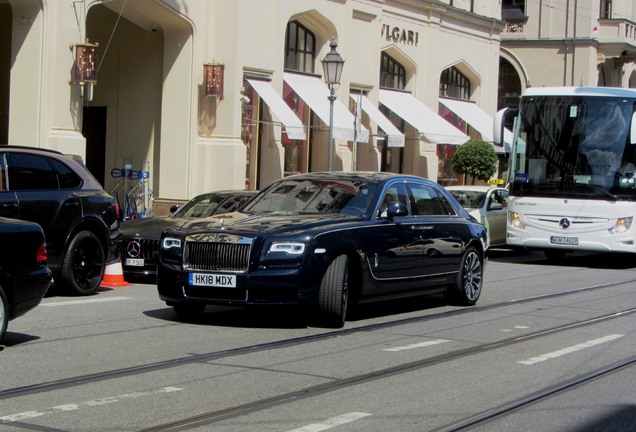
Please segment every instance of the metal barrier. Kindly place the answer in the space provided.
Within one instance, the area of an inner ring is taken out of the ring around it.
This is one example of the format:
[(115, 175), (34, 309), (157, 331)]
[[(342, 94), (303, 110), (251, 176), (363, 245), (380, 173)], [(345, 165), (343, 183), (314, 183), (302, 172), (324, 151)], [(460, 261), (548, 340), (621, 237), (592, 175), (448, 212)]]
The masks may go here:
[(142, 169), (134, 171), (131, 159), (124, 159), (124, 164), (123, 168), (115, 168), (111, 170), (111, 177), (120, 179), (110, 192), (110, 194), (116, 197), (122, 209), (122, 216), (123, 220), (136, 219), (152, 216), (152, 206), (154, 198), (150, 183), (150, 161), (146, 160), (142, 161)]

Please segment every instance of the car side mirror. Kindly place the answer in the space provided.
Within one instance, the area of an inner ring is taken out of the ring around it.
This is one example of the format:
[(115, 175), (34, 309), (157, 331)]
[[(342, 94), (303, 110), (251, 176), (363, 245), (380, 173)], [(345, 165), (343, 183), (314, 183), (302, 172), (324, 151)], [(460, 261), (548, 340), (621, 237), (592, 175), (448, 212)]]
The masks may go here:
[(632, 113), (632, 118), (630, 132), (630, 144), (636, 144), (636, 112)]
[(175, 204), (173, 204), (170, 208), (170, 212), (171, 214), (175, 212), (179, 209), (179, 205)]
[(395, 201), (389, 201), (387, 208), (387, 218), (390, 222), (396, 217), (407, 216), (409, 212), (405, 204)]
[(503, 205), (501, 203), (497, 202), (492, 202), (489, 207), (490, 210), (499, 210), (503, 209)]

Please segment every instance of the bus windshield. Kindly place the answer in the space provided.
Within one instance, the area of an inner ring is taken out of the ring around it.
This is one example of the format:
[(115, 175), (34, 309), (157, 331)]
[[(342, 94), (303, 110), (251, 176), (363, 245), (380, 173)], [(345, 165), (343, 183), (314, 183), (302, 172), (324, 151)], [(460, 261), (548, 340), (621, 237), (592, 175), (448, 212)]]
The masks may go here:
[(522, 99), (516, 125), (518, 132), (511, 159), (509, 186), (511, 195), (611, 200), (636, 200), (636, 145), (630, 143), (629, 132), (636, 100), (622, 97), (560, 95), (556, 96), (535, 96)]

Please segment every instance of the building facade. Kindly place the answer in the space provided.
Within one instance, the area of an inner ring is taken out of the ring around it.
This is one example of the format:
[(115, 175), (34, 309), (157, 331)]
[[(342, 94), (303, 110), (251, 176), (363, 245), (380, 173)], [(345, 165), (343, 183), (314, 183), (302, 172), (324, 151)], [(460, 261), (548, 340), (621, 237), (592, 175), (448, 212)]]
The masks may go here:
[(591, 0), (587, 1), (565, 0), (502, 0), (502, 18), (507, 23), (501, 36), (500, 85), (498, 108), (517, 104), (519, 94), (529, 86), (605, 86), (629, 88), (636, 88), (636, 3), (632, 0)]
[[(513, 33), (501, 18), (502, 4), (488, 0), (236, 0), (232, 1), (182, 0), (0, 0), (0, 144), (44, 147), (82, 156), (88, 167), (108, 191), (116, 189), (128, 169), (144, 172), (156, 202), (187, 199), (199, 193), (222, 189), (259, 189), (290, 173), (327, 170), (332, 158), (334, 170), (384, 170), (416, 174), (447, 184), (459, 181), (449, 165), (454, 149), (470, 138), (490, 139), (487, 121), (497, 111), (500, 57), (507, 57), (527, 86), (535, 72), (531, 62), (512, 46), (501, 52), (501, 35)], [(334, 88), (335, 99), (331, 106), (321, 62), (330, 51), (333, 40), (345, 61), (340, 84)], [(330, 110), (335, 114), (330, 130)]]

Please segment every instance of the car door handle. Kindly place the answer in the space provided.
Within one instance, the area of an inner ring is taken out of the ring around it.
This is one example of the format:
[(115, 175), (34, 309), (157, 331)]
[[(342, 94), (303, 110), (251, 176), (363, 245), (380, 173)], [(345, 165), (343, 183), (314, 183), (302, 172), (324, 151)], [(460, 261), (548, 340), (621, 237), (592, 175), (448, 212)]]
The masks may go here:
[(75, 201), (69, 201), (71, 202), (66, 202), (65, 201), (64, 206), (69, 207), (77, 207), (79, 206), (79, 202)]
[(434, 227), (429, 225), (412, 225), (411, 228), (411, 230), (418, 231), (425, 231), (434, 229)]
[(6, 202), (8, 203), (3, 203), (2, 206), (4, 208), (18, 208), (18, 206), (17, 202)]

